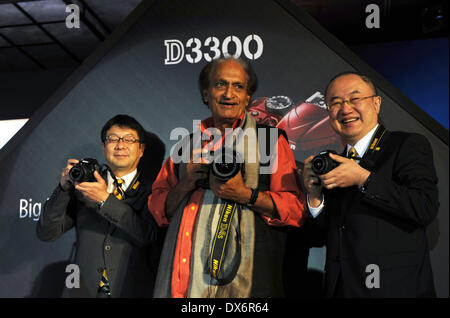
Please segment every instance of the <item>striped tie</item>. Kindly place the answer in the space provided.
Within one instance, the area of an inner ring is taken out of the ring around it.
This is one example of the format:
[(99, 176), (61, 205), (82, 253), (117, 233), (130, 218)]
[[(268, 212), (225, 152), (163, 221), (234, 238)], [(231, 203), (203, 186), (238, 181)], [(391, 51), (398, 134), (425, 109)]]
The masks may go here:
[(106, 269), (104, 269), (102, 275), (101, 280), (99, 284), (99, 288), (101, 292), (105, 293), (106, 295), (110, 296), (110, 285), (109, 281), (107, 277)]
[(121, 201), (124, 196), (124, 189), (123, 191), (122, 186), (124, 182), (124, 180), (122, 179), (117, 179), (116, 182), (116, 187), (113, 193), (116, 197), (117, 198)]
[(348, 152), (348, 158), (352, 159), (350, 160), (356, 160), (354, 159), (358, 157), (358, 154), (355, 148), (353, 147), (351, 147)]

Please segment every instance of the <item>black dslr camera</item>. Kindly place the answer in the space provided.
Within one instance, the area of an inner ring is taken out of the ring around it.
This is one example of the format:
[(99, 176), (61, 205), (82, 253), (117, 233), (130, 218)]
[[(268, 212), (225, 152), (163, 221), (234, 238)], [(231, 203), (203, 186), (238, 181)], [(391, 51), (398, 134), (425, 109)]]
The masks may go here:
[(94, 175), (94, 171), (100, 172), (101, 166), (96, 159), (90, 158), (86, 158), (80, 160), (78, 164), (71, 168), (69, 172), (69, 176), (72, 181), (80, 183), (83, 182), (92, 182), (96, 181)]
[[(219, 180), (225, 182), (237, 175), (243, 166), (243, 161), (241, 156), (235, 151), (229, 148), (223, 148), (219, 151), (213, 152), (211, 153), (212, 161), (209, 165), (209, 169), (212, 174)], [(196, 182), (197, 187), (200, 187), (206, 189), (210, 189), (209, 182), (209, 178), (207, 179), (201, 179)]]
[(337, 154), (335, 151), (331, 150), (327, 150), (321, 152), (312, 159), (311, 164), (312, 171), (317, 175), (322, 175), (328, 173), (339, 165), (340, 164), (329, 157), (329, 153)]

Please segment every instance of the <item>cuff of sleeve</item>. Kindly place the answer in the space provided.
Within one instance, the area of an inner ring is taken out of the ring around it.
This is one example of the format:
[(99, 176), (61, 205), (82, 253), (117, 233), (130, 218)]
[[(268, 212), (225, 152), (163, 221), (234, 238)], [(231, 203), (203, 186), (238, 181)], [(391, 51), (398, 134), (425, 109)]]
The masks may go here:
[(98, 203), (98, 208), (101, 209), (105, 203), (106, 200), (102, 201)]
[(283, 198), (276, 194), (269, 191), (264, 191), (263, 193), (267, 195), (272, 199), (273, 203), (277, 210), (278, 216), (280, 218), (271, 218), (267, 216), (263, 216), (263, 217), (266, 221), (268, 225), (275, 226), (282, 226), (286, 224), (290, 215), (283, 213), (283, 209), (279, 209), (278, 206), (283, 206), (277, 202), (283, 199)]
[(370, 172), (369, 176), (368, 177), (360, 189), (360, 190), (362, 193), (366, 193), (367, 189), (368, 186), (371, 180), (373, 179), (374, 173)]
[(306, 199), (309, 211), (312, 217), (315, 218), (321, 213), (324, 207), (324, 196), (322, 193), (322, 199), (321, 204), (317, 207), (311, 207), (309, 204), (309, 198), (308, 194)]
[(263, 218), (269, 226), (287, 226), (298, 227), (302, 224), (306, 211), (306, 204), (304, 204), (304, 199), (300, 200), (297, 193), (288, 192), (284, 192), (278, 193), (269, 191), (265, 191), (264, 194), (270, 195), (277, 210), (278, 218), (270, 218), (263, 215)]

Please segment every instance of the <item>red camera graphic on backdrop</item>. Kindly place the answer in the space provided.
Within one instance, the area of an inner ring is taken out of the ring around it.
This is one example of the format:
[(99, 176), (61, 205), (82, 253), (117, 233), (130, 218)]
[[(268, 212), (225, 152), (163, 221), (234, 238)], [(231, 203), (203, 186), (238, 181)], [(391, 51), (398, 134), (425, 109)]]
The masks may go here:
[(289, 140), (289, 144), (294, 153), (296, 159), (302, 161), (311, 155), (315, 155), (321, 151), (327, 149), (341, 150), (342, 146), (341, 139), (332, 129), (329, 120), (325, 104), (324, 97), (320, 92), (316, 92), (304, 101), (294, 104), (291, 98), (284, 96), (263, 97), (253, 100), (249, 106), (248, 110), (258, 123), (280, 128), (286, 131)]

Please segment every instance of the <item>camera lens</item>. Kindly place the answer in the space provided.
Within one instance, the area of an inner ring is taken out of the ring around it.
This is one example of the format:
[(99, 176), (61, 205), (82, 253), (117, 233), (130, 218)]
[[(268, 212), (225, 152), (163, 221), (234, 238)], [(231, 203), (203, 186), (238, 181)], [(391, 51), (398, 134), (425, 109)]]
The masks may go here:
[(230, 157), (229, 155), (223, 154), (220, 159), (222, 159), (215, 162), (216, 170), (220, 175), (227, 175), (233, 172), (234, 169), (235, 159), (234, 157)]
[(69, 172), (69, 176), (74, 182), (78, 182), (83, 179), (83, 170), (78, 166), (73, 166)]
[(78, 164), (71, 168), (69, 172), (69, 176), (73, 182), (91, 182), (95, 181), (95, 179), (94, 174), (93, 176), (94, 171), (100, 171), (100, 166), (97, 161), (96, 159), (88, 158), (84, 158), (86, 159), (81, 159)]
[(326, 164), (325, 159), (326, 161), (326, 158), (321, 156), (318, 156), (314, 158), (312, 164), (312, 169), (314, 173), (320, 175), (320, 174), (324, 174)]
[(313, 164), (315, 170), (320, 171), (322, 169), (323, 165), (324, 165), (323, 160), (322, 161), (320, 157), (318, 161), (317, 159)]
[(226, 181), (234, 177), (238, 173), (241, 168), (241, 164), (238, 161), (235, 152), (229, 153), (224, 149), (221, 154), (215, 157), (211, 167), (212, 172), (219, 180)]
[(338, 166), (338, 163), (329, 157), (329, 153), (336, 153), (333, 151), (325, 151), (320, 153), (318, 154), (320, 155), (315, 156), (311, 162), (311, 168), (315, 174), (320, 175), (326, 174)]

